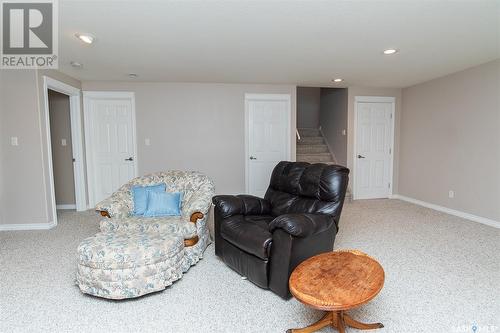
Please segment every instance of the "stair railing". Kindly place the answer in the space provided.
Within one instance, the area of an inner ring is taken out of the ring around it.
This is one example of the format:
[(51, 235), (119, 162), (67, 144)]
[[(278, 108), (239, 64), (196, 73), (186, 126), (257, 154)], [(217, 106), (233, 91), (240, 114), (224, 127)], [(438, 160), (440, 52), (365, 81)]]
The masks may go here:
[(301, 139), (298, 129), (296, 129), (296, 135), (299, 142)]

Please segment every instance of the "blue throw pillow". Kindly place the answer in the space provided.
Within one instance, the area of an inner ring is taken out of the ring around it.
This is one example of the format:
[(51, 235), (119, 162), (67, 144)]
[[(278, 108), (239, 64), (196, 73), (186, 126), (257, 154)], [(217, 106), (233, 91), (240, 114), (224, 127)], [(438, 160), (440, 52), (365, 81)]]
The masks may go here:
[(167, 184), (163, 183), (147, 186), (136, 185), (131, 188), (134, 205), (133, 215), (138, 216), (143, 216), (147, 208), (148, 196), (147, 196), (149, 192), (166, 192), (166, 185)]
[(182, 192), (148, 192), (148, 204), (146, 212), (144, 214), (145, 217), (175, 216), (181, 216)]

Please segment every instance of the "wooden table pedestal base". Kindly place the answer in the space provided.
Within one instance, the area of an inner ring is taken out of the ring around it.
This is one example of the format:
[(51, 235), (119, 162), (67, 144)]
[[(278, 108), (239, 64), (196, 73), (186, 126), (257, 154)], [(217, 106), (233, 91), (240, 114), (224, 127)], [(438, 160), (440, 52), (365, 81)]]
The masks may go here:
[(288, 329), (286, 333), (309, 333), (314, 332), (320, 329), (329, 325), (337, 329), (341, 333), (345, 333), (345, 327), (347, 326), (362, 330), (378, 329), (384, 327), (383, 324), (379, 323), (367, 324), (359, 322), (355, 320), (343, 311), (336, 311), (332, 312), (327, 312), (320, 320), (313, 324), (307, 327), (299, 329)]

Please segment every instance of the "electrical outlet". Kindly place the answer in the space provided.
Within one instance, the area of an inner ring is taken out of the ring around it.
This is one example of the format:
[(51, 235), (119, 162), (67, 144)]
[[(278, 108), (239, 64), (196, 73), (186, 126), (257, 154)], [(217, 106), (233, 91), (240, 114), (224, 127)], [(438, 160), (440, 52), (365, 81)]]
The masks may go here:
[(455, 194), (453, 190), (449, 190), (449, 195), (448, 193), (449, 198), (454, 198)]
[(61, 141), (61, 145), (63, 146), (67, 146), (67, 140), (66, 139), (62, 139)]
[(150, 146), (151, 144), (150, 138), (145, 138), (145, 144), (146, 146)]
[(11, 137), (11, 145), (13, 146), (17, 146), (19, 145), (18, 138), (19, 137)]

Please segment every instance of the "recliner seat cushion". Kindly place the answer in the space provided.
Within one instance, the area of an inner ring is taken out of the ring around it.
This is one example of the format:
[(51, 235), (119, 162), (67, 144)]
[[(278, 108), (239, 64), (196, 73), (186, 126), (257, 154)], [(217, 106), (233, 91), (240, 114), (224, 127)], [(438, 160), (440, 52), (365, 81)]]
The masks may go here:
[(272, 216), (266, 215), (252, 216), (236, 215), (224, 219), (221, 224), (221, 236), (227, 241), (248, 253), (252, 254), (263, 260), (267, 260), (269, 257), (272, 240), (272, 235), (268, 230), (268, 224), (275, 218)]

